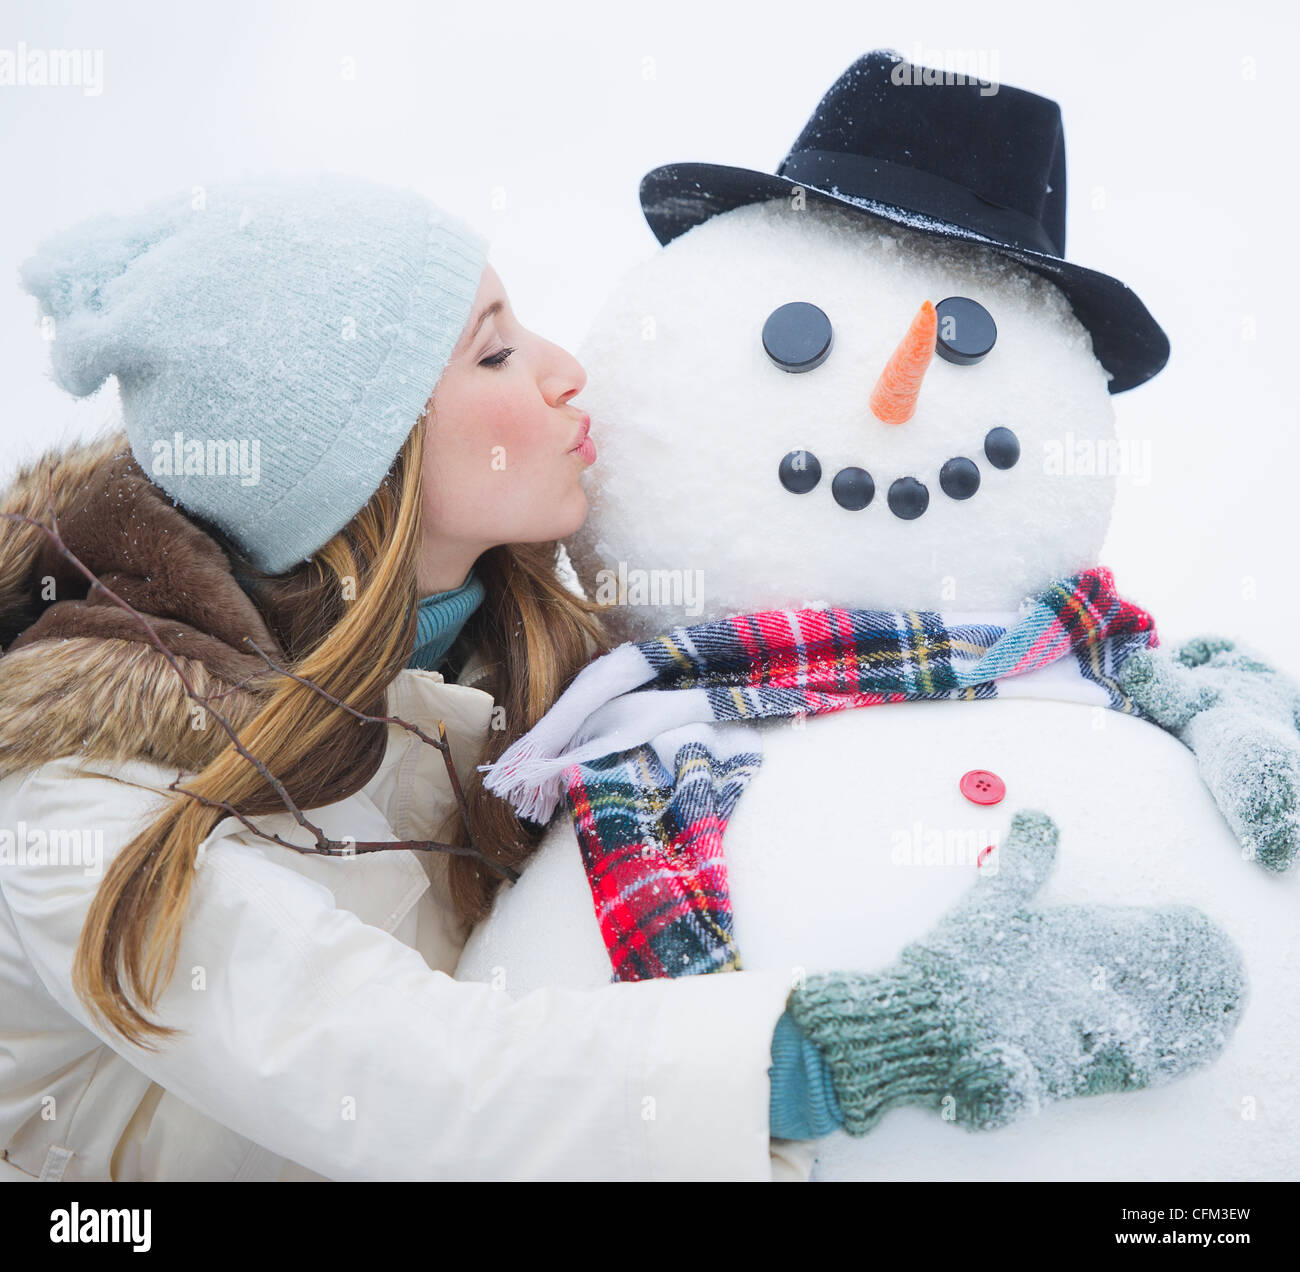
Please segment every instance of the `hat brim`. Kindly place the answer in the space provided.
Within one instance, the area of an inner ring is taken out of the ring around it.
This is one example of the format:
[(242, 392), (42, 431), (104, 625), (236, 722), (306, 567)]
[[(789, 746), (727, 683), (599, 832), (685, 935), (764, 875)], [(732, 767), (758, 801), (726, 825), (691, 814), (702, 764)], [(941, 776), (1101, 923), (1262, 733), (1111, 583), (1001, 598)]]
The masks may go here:
[(1096, 358), (1111, 375), (1108, 391), (1113, 395), (1136, 387), (1156, 375), (1168, 362), (1170, 348), (1167, 336), (1136, 294), (1121, 281), (1057, 257), (993, 240), (963, 228), (893, 204), (829, 191), (774, 174), (710, 163), (679, 163), (660, 166), (645, 174), (640, 183), (640, 200), (646, 221), (662, 246), (708, 219), (741, 206), (788, 195), (799, 188), (813, 201), (832, 204), (859, 214), (903, 225), (925, 235), (976, 242), (1052, 280), (1066, 296), (1077, 318), (1090, 333)]

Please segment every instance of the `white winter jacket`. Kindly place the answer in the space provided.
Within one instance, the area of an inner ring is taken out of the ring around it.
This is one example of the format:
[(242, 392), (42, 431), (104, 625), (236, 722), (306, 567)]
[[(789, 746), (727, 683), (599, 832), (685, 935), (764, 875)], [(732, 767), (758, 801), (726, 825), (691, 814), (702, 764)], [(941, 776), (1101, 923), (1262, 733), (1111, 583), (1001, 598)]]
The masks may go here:
[[(768, 1140), (770, 1041), (790, 988), (785, 976), (744, 972), (610, 986), (594, 992), (541, 991), (513, 1001), (505, 990), (452, 980), (461, 945), (445, 888), (445, 857), (408, 851), (322, 859), (259, 839), (232, 817), (220, 822), (203, 845), (175, 974), (150, 1016), (186, 1032), (153, 1054), (101, 1033), (69, 986), (72, 956), (94, 890), (114, 853), (138, 831), (177, 772), (142, 760), (113, 763), (64, 757), (0, 780), (0, 1142), (11, 1165), (33, 1177), (64, 1180), (733, 1179), (807, 1178), (812, 1145)], [(377, 840), (433, 838), (454, 807), (440, 754), (398, 726), (390, 726), (387, 753), (373, 779), (354, 795), (311, 814), (329, 835)], [(444, 720), (459, 773), (481, 761), (494, 701), (485, 691), (426, 671), (403, 670), (388, 688), (388, 711), (432, 731)], [(311, 844), (311, 837), (286, 814), (254, 819), (293, 843)]]

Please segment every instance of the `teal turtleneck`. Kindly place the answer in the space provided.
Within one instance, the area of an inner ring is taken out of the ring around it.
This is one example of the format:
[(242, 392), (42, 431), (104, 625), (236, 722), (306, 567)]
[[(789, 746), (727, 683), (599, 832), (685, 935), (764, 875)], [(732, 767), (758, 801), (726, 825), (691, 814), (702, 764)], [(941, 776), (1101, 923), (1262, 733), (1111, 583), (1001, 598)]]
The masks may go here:
[(465, 581), (457, 588), (427, 596), (419, 601), (417, 609), (417, 627), (415, 647), (407, 667), (436, 671), (468, 619), (484, 600), (485, 587), (471, 567)]

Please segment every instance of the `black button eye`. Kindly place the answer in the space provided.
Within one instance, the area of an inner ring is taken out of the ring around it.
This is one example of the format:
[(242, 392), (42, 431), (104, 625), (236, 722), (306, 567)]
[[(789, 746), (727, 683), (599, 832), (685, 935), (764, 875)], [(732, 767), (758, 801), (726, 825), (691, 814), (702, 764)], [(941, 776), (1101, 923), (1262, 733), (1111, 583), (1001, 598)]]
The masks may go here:
[(936, 352), (947, 361), (960, 365), (969, 365), (979, 362), (990, 352), (996, 342), (997, 332), (996, 325), (989, 311), (976, 301), (965, 297), (948, 297), (936, 305), (937, 324)]
[(764, 349), (775, 365), (789, 372), (804, 372), (819, 366), (829, 354), (832, 342), (832, 329), (828, 316), (817, 306), (807, 302), (792, 302), (775, 309), (765, 322), (762, 335)]
[(813, 453), (803, 450), (789, 452), (782, 460), (779, 467), (779, 478), (786, 491), (802, 494), (812, 490), (819, 482), (821, 475), (820, 463)]

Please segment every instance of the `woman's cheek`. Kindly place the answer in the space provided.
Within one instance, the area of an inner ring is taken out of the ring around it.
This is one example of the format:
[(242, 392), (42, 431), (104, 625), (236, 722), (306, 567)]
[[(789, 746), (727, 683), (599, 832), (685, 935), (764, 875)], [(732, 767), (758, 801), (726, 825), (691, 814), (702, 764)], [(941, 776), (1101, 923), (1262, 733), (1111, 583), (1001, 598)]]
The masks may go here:
[(531, 434), (525, 429), (516, 427), (511, 429), (511, 438), (507, 447), (509, 462), (516, 476), (530, 482), (541, 483), (545, 482), (549, 464), (553, 464), (553, 459), (549, 459), (546, 451), (538, 442), (536, 434)]

